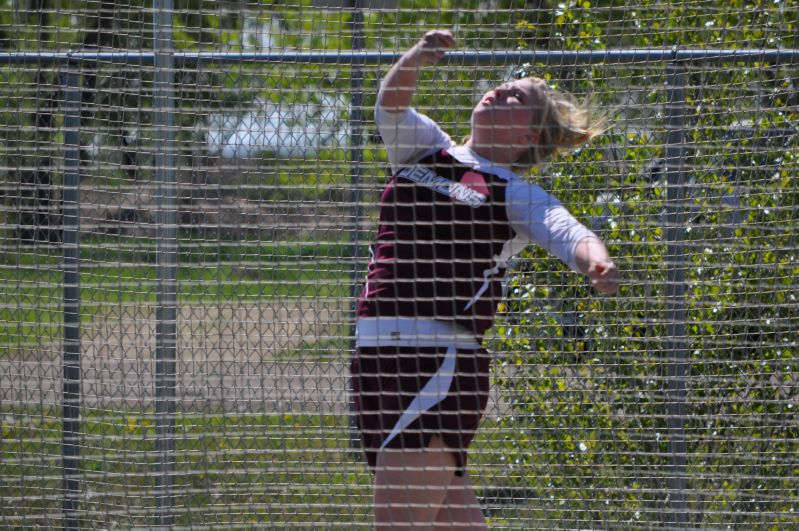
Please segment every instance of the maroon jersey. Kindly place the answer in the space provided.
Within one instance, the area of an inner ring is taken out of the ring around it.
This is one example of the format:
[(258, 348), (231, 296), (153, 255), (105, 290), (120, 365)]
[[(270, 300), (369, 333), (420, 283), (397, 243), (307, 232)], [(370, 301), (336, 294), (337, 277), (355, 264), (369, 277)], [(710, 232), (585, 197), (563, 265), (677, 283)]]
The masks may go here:
[(507, 181), (493, 174), (479, 171), (458, 161), (443, 149), (399, 170), (391, 179), (381, 195), (378, 234), (370, 249), (371, 256), (366, 283), (359, 304), (358, 317), (415, 317), (453, 322), (472, 331), (479, 339), (490, 328), (501, 297), (505, 263), (497, 258), (503, 255), (503, 248), (516, 236), (506, 214), (506, 195)]

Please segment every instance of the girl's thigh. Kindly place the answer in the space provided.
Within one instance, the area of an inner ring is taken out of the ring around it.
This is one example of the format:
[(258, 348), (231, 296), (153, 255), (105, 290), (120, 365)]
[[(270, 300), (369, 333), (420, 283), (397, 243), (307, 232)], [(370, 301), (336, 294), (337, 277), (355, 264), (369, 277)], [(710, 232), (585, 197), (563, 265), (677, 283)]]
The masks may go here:
[(402, 450), (384, 449), (378, 453), (375, 475), (375, 491), (374, 496), (376, 529), (388, 529), (393, 526), (410, 525), (433, 525), (439, 512), (446, 502), (449, 486), (453, 482), (457, 465), (456, 458), (450, 449), (446, 447), (438, 436), (434, 436), (425, 450)]
[(488, 530), (486, 520), (468, 474), (463, 475), (454, 477), (450, 484), (442, 507), (436, 517), (436, 529), (457, 530)]

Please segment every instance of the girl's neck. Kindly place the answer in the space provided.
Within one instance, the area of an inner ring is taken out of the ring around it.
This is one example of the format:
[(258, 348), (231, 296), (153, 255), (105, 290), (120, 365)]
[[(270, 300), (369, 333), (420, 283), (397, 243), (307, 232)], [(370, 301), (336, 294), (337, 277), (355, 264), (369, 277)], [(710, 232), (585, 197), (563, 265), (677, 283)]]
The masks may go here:
[(465, 143), (464, 146), (480, 157), (496, 165), (511, 166), (516, 161), (516, 156), (507, 149), (499, 149), (494, 145), (482, 145), (474, 142), (473, 137), (469, 137)]

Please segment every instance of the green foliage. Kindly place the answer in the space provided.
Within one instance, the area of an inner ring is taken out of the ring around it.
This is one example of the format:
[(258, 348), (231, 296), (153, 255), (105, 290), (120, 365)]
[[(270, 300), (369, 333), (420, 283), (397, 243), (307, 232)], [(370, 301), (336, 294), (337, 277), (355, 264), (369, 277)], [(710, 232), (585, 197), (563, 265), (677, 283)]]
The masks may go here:
[[(661, 512), (669, 507), (664, 474), (669, 468), (670, 439), (678, 434), (668, 427), (666, 405), (674, 342), (669, 336), (667, 283), (675, 281), (669, 270), (685, 272), (686, 337), (683, 350), (687, 360), (684, 434), (687, 445), (687, 500), (693, 525), (708, 526), (738, 523), (790, 522), (795, 496), (790, 493), (798, 437), (795, 380), (797, 309), (797, 171), (799, 148), (795, 89), (788, 88), (796, 70), (759, 65), (729, 69), (689, 66), (686, 95), (685, 184), (678, 185), (683, 199), (677, 204), (666, 204), (669, 186), (662, 160), (666, 153), (666, 123), (655, 115), (649, 132), (623, 131), (642, 117), (621, 114), (609, 136), (533, 174), (605, 239), (626, 280), (618, 295), (598, 298), (579, 277), (565, 272), (540, 250), (525, 253), (510, 281), (503, 319), (496, 329), (496, 351), (506, 352), (498, 369), (497, 382), (514, 405), (514, 414), (502, 420), (509, 430), (508, 473), (530, 480), (520, 482), (541, 499), (550, 492), (569, 503), (548, 512), (561, 522), (579, 523), (593, 511), (596, 520), (626, 525), (663, 522)], [(667, 208), (679, 213), (681, 242), (666, 241), (664, 222)], [(664, 113), (665, 90), (649, 93), (649, 104)], [(603, 96), (612, 80), (591, 79), (591, 90)], [(670, 263), (666, 251), (671, 244), (683, 249), (678, 262)], [(567, 81), (569, 89), (585, 92), (585, 81), (575, 77)], [(695, 38), (683, 32), (684, 45), (701, 45)], [(673, 24), (685, 24), (687, 14), (680, 10)], [(746, 515), (777, 514), (770, 520)], [(748, 31), (744, 18), (740, 26), (741, 36)]]

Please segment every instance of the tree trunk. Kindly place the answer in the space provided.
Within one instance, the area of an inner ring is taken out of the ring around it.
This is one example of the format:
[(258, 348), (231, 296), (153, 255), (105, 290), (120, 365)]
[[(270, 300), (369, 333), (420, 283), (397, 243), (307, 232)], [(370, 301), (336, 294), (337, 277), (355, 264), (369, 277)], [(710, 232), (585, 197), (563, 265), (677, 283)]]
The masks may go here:
[[(20, 190), (17, 225), (17, 237), (21, 243), (33, 243), (37, 242), (56, 243), (62, 241), (62, 235), (59, 197), (53, 180), (50, 153), (53, 149), (55, 119), (54, 115), (58, 106), (59, 88), (55, 72), (39, 68), (35, 84), (37, 88), (36, 107), (32, 117), (35, 137), (33, 141), (34, 149), (32, 165), (22, 164), (33, 169), (20, 170), (19, 177)], [(38, 26), (38, 41), (43, 44), (50, 41), (49, 26), (50, 28), (49, 0), (30, 0), (28, 18)]]

